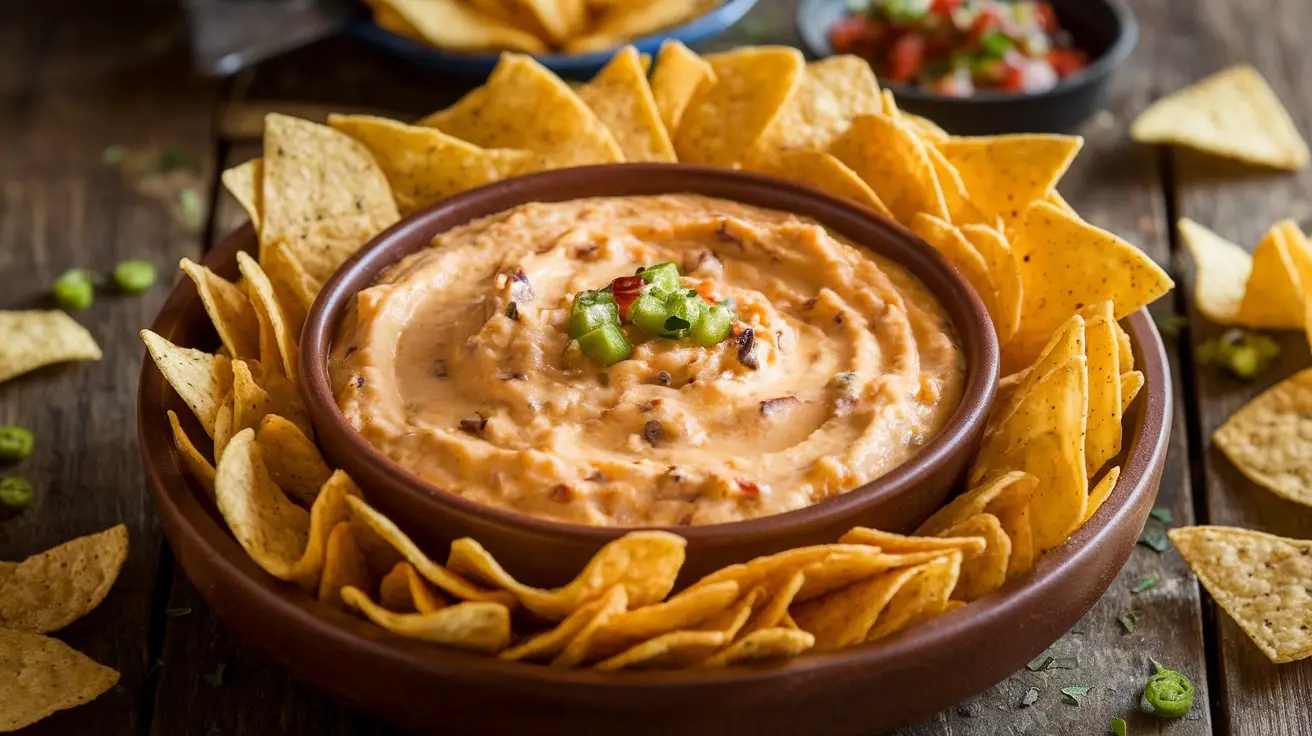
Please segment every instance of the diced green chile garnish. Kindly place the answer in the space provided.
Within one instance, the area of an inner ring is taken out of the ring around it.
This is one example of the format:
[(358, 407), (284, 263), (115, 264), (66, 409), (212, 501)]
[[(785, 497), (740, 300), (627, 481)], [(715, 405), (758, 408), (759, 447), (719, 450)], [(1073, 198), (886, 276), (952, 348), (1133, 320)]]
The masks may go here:
[(703, 310), (700, 320), (690, 328), (688, 336), (695, 344), (704, 347), (709, 347), (720, 343), (730, 336), (732, 329), (733, 315), (725, 306), (713, 305)]
[(665, 330), (665, 323), (671, 315), (667, 309), (665, 301), (652, 294), (644, 294), (629, 309), (629, 321), (646, 333), (652, 335), (661, 335)]
[(633, 347), (617, 324), (606, 324), (585, 334), (578, 339), (580, 347), (585, 355), (605, 366), (609, 366), (626, 359), (632, 354)]
[(1141, 709), (1146, 713), (1169, 719), (1178, 718), (1187, 714), (1191, 707), (1195, 696), (1195, 688), (1192, 682), (1179, 672), (1165, 668), (1160, 663), (1153, 661), (1156, 672), (1147, 682), (1141, 701)]
[(13, 462), (25, 459), (32, 454), (34, 447), (34, 438), (31, 432), (25, 428), (16, 426), (2, 426), (0, 430), (0, 462)]
[(19, 477), (0, 478), (0, 506), (16, 511), (21, 510), (31, 503), (35, 494), (34, 488), (26, 479)]
[(680, 276), (677, 266), (672, 262), (666, 262), (644, 268), (639, 272), (645, 282), (652, 285), (655, 289), (664, 292), (671, 292), (680, 288)]
[(580, 299), (576, 299), (573, 311), (571, 315), (570, 334), (571, 338), (577, 339), (588, 333), (605, 325), (609, 324), (620, 325), (620, 320), (618, 309), (613, 302), (605, 303), (596, 302), (586, 303)]

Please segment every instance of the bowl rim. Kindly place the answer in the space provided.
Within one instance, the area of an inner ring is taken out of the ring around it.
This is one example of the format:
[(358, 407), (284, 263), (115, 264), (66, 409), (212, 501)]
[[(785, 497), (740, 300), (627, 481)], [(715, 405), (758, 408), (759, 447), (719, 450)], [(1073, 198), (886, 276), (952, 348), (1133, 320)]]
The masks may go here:
[[(598, 546), (635, 530), (659, 530), (678, 534), (691, 544), (728, 539), (745, 543), (818, 527), (871, 505), (915, 492), (921, 481), (942, 470), (956, 454), (970, 451), (969, 438), (986, 420), (995, 395), (1000, 366), (1000, 351), (988, 313), (977, 293), (940, 253), (897, 223), (868, 208), (807, 186), (774, 177), (711, 166), (633, 162), (555, 170), (497, 182), (447, 199), (411, 214), (366, 244), (327, 280), (309, 311), (302, 332), (298, 368), (302, 393), (317, 431), (351, 447), (353, 461), (368, 465), (391, 486), (390, 492), (402, 494), (438, 515), (450, 510), (481, 517), (541, 540), (568, 538)], [(872, 481), (800, 509), (738, 521), (694, 526), (593, 526), (532, 516), (474, 500), (442, 488), (409, 471), (370, 444), (345, 418), (332, 391), (327, 361), (337, 326), (360, 291), (373, 283), (380, 272), (419, 248), (402, 248), (399, 256), (391, 253), (417, 232), (429, 230), (423, 241), (467, 222), (534, 201), (566, 201), (591, 196), (619, 196), (631, 190), (636, 194), (695, 193), (762, 206), (761, 200), (805, 204), (809, 209), (773, 207), (812, 219), (901, 266), (929, 288), (929, 280), (949, 285), (942, 292), (930, 289), (955, 329), (967, 370), (960, 401), (941, 429), (913, 455)], [(832, 222), (879, 232), (884, 242), (864, 245)], [(591, 195), (556, 197), (580, 180)], [(648, 184), (659, 176), (677, 178), (678, 188)], [(364, 274), (368, 282), (357, 290), (352, 283)], [(733, 190), (740, 198), (707, 192)], [(435, 228), (445, 216), (455, 220)], [(955, 319), (954, 308), (966, 318)]]
[[(888, 667), (970, 636), (975, 629), (987, 629), (1041, 603), (1057, 579), (1077, 574), (1110, 543), (1118, 527), (1131, 522), (1137, 506), (1144, 505), (1142, 517), (1147, 515), (1146, 495), (1154, 492), (1164, 465), (1173, 413), (1173, 389), (1165, 349), (1152, 317), (1142, 309), (1123, 320), (1132, 339), (1138, 366), (1145, 376), (1129, 446), (1124, 453), (1121, 477), (1105, 504), (1063, 544), (1041, 559), (1031, 571), (1010, 581), (1000, 589), (963, 607), (881, 640), (831, 652), (812, 653), (774, 665), (669, 671), (629, 671), (620, 675), (588, 669), (561, 669), (509, 661), (418, 643), (382, 632), (371, 624), (321, 603), (302, 589), (269, 576), (245, 552), (214, 513), (202, 505), (200, 488), (189, 476), (166, 428), (165, 409), (182, 405), (147, 354), (143, 355), (137, 402), (138, 437), (144, 466), (165, 533), (176, 547), (181, 537), (195, 540), (206, 563), (213, 566), (212, 580), (235, 580), (244, 598), (261, 602), (266, 614), (281, 617), (330, 646), (353, 650), (355, 655), (433, 677), (464, 676), (488, 687), (523, 686), (589, 687), (598, 690), (640, 687), (656, 691), (687, 687), (739, 687), (792, 676), (815, 677), (834, 671)], [(168, 339), (174, 339), (187, 311), (195, 312), (199, 297), (191, 280), (180, 279), (150, 328)], [(231, 260), (242, 243), (256, 244), (254, 228), (248, 223), (234, 231), (203, 259), (213, 269)], [(221, 591), (200, 585), (207, 600)], [(1033, 653), (1018, 652), (1017, 667)]]
[[(1108, 76), (1126, 61), (1137, 45), (1140, 32), (1137, 18), (1125, 0), (1080, 0), (1086, 3), (1099, 3), (1110, 11), (1117, 22), (1117, 36), (1108, 49), (1078, 74), (1061, 80), (1053, 88), (1037, 93), (1003, 92), (991, 90), (977, 91), (966, 97), (939, 95), (917, 86), (881, 81), (881, 85), (893, 92), (896, 98), (920, 102), (931, 102), (947, 106), (964, 107), (977, 104), (990, 105), (1049, 100), (1089, 86)], [(802, 27), (804, 14), (815, 4), (827, 0), (803, 0), (797, 11), (797, 24)], [(822, 49), (810, 48), (817, 55), (835, 55), (826, 39), (827, 54), (821, 54)]]

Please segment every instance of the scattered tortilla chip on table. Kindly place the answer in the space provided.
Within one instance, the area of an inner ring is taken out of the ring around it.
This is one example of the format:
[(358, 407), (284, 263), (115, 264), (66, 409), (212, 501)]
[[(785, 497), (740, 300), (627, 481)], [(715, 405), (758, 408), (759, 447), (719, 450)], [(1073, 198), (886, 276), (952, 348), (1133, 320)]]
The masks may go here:
[(1213, 435), (1213, 442), (1246, 477), (1281, 497), (1306, 506), (1312, 506), (1312, 369), (1305, 369), (1258, 396), (1229, 418)]
[(128, 554), (128, 533), (126, 527), (121, 524), (102, 532), (74, 539), (17, 563), (0, 563), (0, 628), (43, 633), (58, 631), (86, 615), (101, 603), (116, 580)]
[(1246, 282), (1243, 297), (1234, 321), (1239, 324), (1251, 327), (1278, 329), (1301, 329), (1305, 321), (1305, 302), (1304, 289), (1312, 286), (1312, 257), (1303, 234), (1292, 221), (1287, 220), (1274, 224), (1256, 247), (1251, 260), (1251, 271)]
[(56, 639), (28, 632), (0, 628), (0, 732), (16, 731), (41, 720), (56, 712), (90, 702), (114, 686), (119, 680), (119, 672), (95, 662)]
[(0, 311), (0, 334), (5, 336), (0, 348), (0, 383), (44, 366), (65, 362), (85, 360), (99, 360), (102, 356), (101, 350), (90, 333), (63, 311)]
[(1130, 134), (1138, 142), (1183, 145), (1223, 157), (1286, 170), (1301, 170), (1309, 164), (1309, 150), (1296, 125), (1274, 92), (1259, 72), (1251, 66), (1237, 66), (1205, 78), (1154, 103), (1133, 122)]
[(718, 80), (709, 90), (695, 98), (685, 111), (674, 141), (679, 161), (727, 166), (735, 166), (743, 162), (760, 137), (780, 115), (785, 105), (795, 93), (803, 76), (805, 65), (801, 52), (790, 47), (763, 46), (718, 53), (706, 57)]
[(1312, 656), (1312, 591), (1308, 584), (1312, 577), (1312, 541), (1289, 539), (1246, 529), (1212, 526), (1174, 528), (1167, 532), (1170, 540), (1214, 599), (1274, 663), (1292, 662)]
[(1253, 267), (1253, 258), (1251, 254), (1212, 231), (1188, 218), (1181, 218), (1176, 226), (1194, 262), (1195, 272), (1193, 289), (1196, 308), (1210, 321), (1225, 325), (1236, 324)]

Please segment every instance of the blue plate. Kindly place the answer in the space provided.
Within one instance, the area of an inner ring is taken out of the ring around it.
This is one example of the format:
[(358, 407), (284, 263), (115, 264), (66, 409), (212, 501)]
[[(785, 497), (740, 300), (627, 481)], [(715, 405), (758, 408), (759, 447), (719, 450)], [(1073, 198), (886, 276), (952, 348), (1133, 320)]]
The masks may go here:
[(797, 30), (805, 48), (814, 56), (820, 58), (831, 56), (834, 52), (829, 40), (829, 29), (840, 20), (850, 13), (846, 0), (802, 0), (797, 10), (796, 19)]
[[(498, 62), (501, 53), (464, 53), (445, 51), (381, 28), (369, 20), (360, 20), (349, 28), (355, 35), (421, 67), (468, 77), (487, 77)], [(735, 24), (757, 4), (758, 0), (725, 0), (719, 7), (681, 26), (631, 41), (640, 53), (655, 54), (666, 39), (674, 39), (690, 46), (715, 37)], [(558, 75), (577, 78), (591, 77), (610, 60), (616, 48), (591, 53), (572, 55), (561, 54), (539, 55), (533, 57)]]

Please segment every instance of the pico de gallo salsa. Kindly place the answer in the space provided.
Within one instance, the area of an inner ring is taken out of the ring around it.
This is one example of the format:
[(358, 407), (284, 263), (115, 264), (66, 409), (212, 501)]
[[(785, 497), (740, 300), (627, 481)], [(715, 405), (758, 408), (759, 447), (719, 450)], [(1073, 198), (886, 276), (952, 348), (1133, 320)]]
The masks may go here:
[(851, 14), (832, 26), (829, 39), (836, 53), (852, 53), (870, 61), (880, 78), (889, 82), (918, 85), (945, 96), (968, 97), (981, 89), (1032, 94), (1045, 91), (1088, 66), (1088, 54), (1074, 46), (1070, 34), (1060, 27), (1055, 12), (1048, 2), (1025, 0), (1003, 2), (996, 0), (850, 0)]

